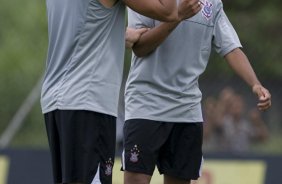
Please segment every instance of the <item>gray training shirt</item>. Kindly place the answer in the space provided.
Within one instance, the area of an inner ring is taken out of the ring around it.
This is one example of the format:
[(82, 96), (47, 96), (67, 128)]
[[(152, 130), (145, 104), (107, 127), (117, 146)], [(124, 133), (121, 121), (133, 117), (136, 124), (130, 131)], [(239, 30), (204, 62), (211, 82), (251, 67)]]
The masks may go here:
[(122, 1), (118, 1), (112, 8), (106, 8), (97, 0), (47, 0), (49, 44), (47, 61), (45, 77), (42, 89), (41, 100), (43, 114), (56, 109), (71, 110), (89, 110), (116, 116), (117, 110), (120, 86), (122, 78), (124, 55), (125, 13), (125, 7)]
[[(140, 58), (133, 55), (129, 75), (126, 86), (125, 97), (125, 119), (145, 119), (169, 122), (203, 122), (201, 106), (201, 101), (202, 95), (198, 85), (198, 78), (204, 71), (207, 65), (212, 47), (222, 56), (241, 46), (239, 39), (236, 33), (225, 14), (220, 0), (206, 0), (202, 9), (198, 14), (189, 19), (182, 21), (178, 26), (154, 52), (147, 56)], [(161, 22), (145, 17), (129, 9), (129, 26), (134, 28), (147, 27), (152, 28), (159, 25)]]

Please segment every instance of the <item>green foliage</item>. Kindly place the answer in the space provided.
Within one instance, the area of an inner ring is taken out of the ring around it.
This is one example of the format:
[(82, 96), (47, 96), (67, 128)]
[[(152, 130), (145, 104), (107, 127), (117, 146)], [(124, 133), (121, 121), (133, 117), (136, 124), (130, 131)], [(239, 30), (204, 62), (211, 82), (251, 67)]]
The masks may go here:
[(21, 129), (16, 135), (12, 141), (11, 144), (12, 147), (23, 147), (42, 148), (46, 148), (48, 147), (48, 143), (47, 136), (45, 129), (45, 125), (43, 121), (44, 119), (42, 118), (44, 118), (41, 114), (41, 110), (40, 105), (38, 102), (27, 117), (24, 125)]
[(0, 111), (0, 133), (1, 133), (13, 116), (31, 89), (41, 77), (45, 60), (47, 45), (47, 30), (44, 1), (32, 0), (26, 1), (11, 0), (7, 1), (1, 2), (0, 11), (0, 87), (0, 102), (1, 106)]

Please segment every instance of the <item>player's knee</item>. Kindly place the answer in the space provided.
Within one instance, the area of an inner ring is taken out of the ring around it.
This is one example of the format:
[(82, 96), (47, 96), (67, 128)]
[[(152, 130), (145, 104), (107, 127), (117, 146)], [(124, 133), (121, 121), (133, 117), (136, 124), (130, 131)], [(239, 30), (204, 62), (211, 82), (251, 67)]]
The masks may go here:
[(151, 176), (150, 175), (146, 175), (144, 174), (131, 172), (125, 171), (124, 176), (124, 184), (149, 184), (151, 179)]

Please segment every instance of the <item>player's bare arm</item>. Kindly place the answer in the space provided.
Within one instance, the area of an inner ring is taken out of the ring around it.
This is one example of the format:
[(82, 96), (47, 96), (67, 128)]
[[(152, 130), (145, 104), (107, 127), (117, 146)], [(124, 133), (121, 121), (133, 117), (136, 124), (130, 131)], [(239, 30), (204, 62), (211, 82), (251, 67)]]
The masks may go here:
[(154, 19), (167, 22), (170, 21), (179, 21), (182, 17), (180, 16), (184, 16), (188, 14), (186, 12), (190, 13), (191, 7), (193, 7), (196, 1), (199, 5), (200, 4), (200, 0), (192, 0), (194, 1), (188, 0), (181, 0), (181, 6), (179, 6), (183, 9), (181, 10), (183, 14), (179, 14), (179, 11), (175, 0), (123, 0), (127, 6), (128, 6), (135, 11), (141, 14)]
[(176, 0), (123, 0), (124, 3), (133, 10), (141, 14), (154, 19), (162, 21), (172, 21), (177, 20), (178, 17), (177, 12), (177, 7)]
[(132, 29), (134, 28), (127, 27), (126, 32), (125, 43), (126, 41), (126, 48), (132, 48), (132, 47), (134, 44), (135, 43), (139, 40), (142, 34), (149, 30), (148, 28)]
[(141, 57), (146, 56), (157, 48), (169, 35), (177, 26), (181, 21), (189, 18), (193, 16), (200, 11), (201, 7), (201, 6), (198, 0), (184, 0), (186, 1), (182, 1), (178, 7), (178, 15), (179, 19), (177, 21), (169, 22), (165, 22), (156, 27), (151, 29), (145, 33), (141, 35), (140, 39), (134, 44), (133, 49), (134, 52), (136, 56)]
[(245, 55), (241, 49), (237, 48), (232, 51), (226, 55), (225, 54), (225, 58), (229, 64), (232, 69), (248, 84), (252, 87), (252, 89), (253, 93), (257, 95), (259, 101), (257, 105), (260, 110), (264, 110), (268, 109), (271, 105), (271, 95), (269, 91), (261, 85), (260, 81), (258, 80), (256, 75), (246, 55)]
[(132, 49), (135, 55), (139, 57), (143, 57), (149, 54), (155, 50), (167, 37), (175, 28), (180, 23), (177, 21), (175, 22), (173, 22), (163, 23), (158, 26), (151, 29), (142, 35), (141, 36), (139, 40), (133, 45)]
[(105, 7), (110, 8), (114, 6), (114, 4), (119, 0), (99, 0), (101, 4), (103, 4)]

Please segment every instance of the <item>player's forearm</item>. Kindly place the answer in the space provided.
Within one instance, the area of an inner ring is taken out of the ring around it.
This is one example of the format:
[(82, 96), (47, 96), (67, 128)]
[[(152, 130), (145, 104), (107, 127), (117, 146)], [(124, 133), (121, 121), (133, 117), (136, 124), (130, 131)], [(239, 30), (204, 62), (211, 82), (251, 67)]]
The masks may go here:
[(256, 75), (247, 57), (243, 52), (241, 49), (238, 48), (234, 50), (226, 55), (225, 58), (228, 62), (230, 66), (246, 83), (252, 87), (257, 84), (260, 84), (259, 80), (258, 80)]
[(145, 33), (141, 35), (140, 39), (134, 45), (132, 49), (136, 56), (141, 57), (143, 57), (149, 54), (157, 48), (169, 35), (177, 26), (180, 23), (178, 22), (165, 22), (167, 23), (163, 23), (158, 26), (153, 28)]
[(178, 20), (178, 12), (177, 7), (176, 0), (123, 0), (125, 4), (133, 10), (141, 14), (154, 19), (167, 22), (169, 21), (173, 21)]

